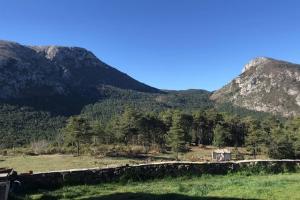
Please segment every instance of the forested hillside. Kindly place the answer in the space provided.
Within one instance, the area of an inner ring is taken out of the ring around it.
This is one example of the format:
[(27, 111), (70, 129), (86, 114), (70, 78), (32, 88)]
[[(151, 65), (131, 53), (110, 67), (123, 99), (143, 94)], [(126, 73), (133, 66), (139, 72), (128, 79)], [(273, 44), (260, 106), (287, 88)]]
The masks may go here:
[[(57, 99), (47, 102), (42, 101), (29, 104), (25, 102), (23, 105), (21, 101), (13, 104), (2, 103), (0, 107), (0, 115), (1, 134), (0, 141), (3, 147), (26, 145), (33, 141), (45, 139), (50, 140), (54, 140), (60, 129), (64, 127), (67, 119), (72, 115), (79, 115), (87, 119), (92, 122), (96, 121), (102, 124), (105, 124), (115, 117), (123, 113), (127, 107), (147, 113), (152, 113), (156, 115), (164, 111), (177, 109), (187, 114), (191, 114), (197, 111), (202, 111), (214, 108), (214, 104), (209, 98), (211, 93), (204, 90), (168, 91), (164, 91), (164, 93), (147, 93), (130, 90), (121, 89), (110, 86), (106, 86), (102, 88), (102, 99), (99, 99), (96, 103), (84, 105), (81, 111), (74, 112), (70, 114), (61, 114), (55, 110), (58, 106), (62, 107), (58, 110), (62, 110), (64, 104), (59, 104)], [(234, 114), (244, 117), (249, 116), (260, 119), (270, 116), (270, 114), (251, 111), (229, 105), (219, 105), (216, 109), (216, 111)], [(62, 101), (66, 104), (70, 103), (69, 107), (73, 106), (78, 108), (78, 102), (83, 102), (75, 98), (68, 101)], [(9, 141), (13, 141), (12, 145)]]
[(203, 90), (170, 91), (167, 91), (163, 94), (153, 94), (138, 92), (130, 90), (123, 90), (111, 87), (108, 90), (110, 93), (107, 98), (100, 101), (94, 104), (91, 104), (84, 107), (81, 114), (89, 119), (95, 120), (96, 119), (105, 122), (110, 119), (114, 115), (122, 113), (126, 107), (130, 107), (141, 111), (157, 113), (167, 109), (179, 109), (185, 112), (191, 113), (193, 111), (197, 110), (201, 110), (214, 107), (213, 102), (209, 100), (210, 92)]
[[(201, 110), (213, 107), (213, 105), (209, 98), (210, 93), (202, 90), (182, 91), (170, 91), (163, 93), (155, 94), (139, 92), (138, 91), (121, 89), (109, 86), (107, 86), (102, 88), (102, 94), (103, 98), (98, 100), (96, 103), (84, 106), (81, 112), (79, 111), (72, 113), (73, 114), (79, 114), (92, 121), (97, 120), (105, 123), (115, 116), (118, 115), (124, 111), (126, 107), (135, 108), (145, 112), (149, 112), (158, 113), (167, 109), (176, 108), (190, 113), (194, 110)], [(13, 146), (7, 141), (14, 141), (14, 145), (20, 145), (29, 144), (31, 141), (44, 139), (53, 140), (60, 130), (65, 124), (66, 120), (71, 114), (65, 115), (59, 113), (54, 109), (63, 105), (58, 103), (59, 101), (53, 100), (49, 102), (37, 102), (29, 104), (25, 102), (18, 101), (18, 103), (2, 103), (0, 107), (0, 118), (1, 134), (0, 138), (1, 146)], [(65, 101), (63, 102), (71, 104), (68, 106), (78, 106), (75, 99), (70, 99), (70, 102)], [(63, 106), (60, 110), (64, 108)]]
[[(186, 113), (176, 109), (170, 109), (162, 111), (158, 113), (146, 112), (140, 109), (127, 107), (123, 112), (113, 117), (108, 121), (104, 123), (100, 120), (90, 120), (82, 116), (74, 116), (68, 119), (66, 126), (61, 131), (60, 144), (64, 144), (65, 148), (70, 148), (77, 152), (77, 156), (82, 152), (81, 147), (85, 146), (85, 151), (96, 152), (101, 149), (101, 145), (123, 146), (126, 148), (118, 152), (118, 148), (112, 150), (114, 154), (134, 154), (130, 147), (140, 146), (144, 148), (140, 152), (147, 153), (152, 150), (159, 152), (165, 152), (171, 150), (176, 153), (177, 160), (179, 152), (188, 152), (191, 146), (206, 145), (213, 145), (221, 148), (226, 146), (243, 147), (247, 147), (248, 151), (255, 157), (259, 154), (267, 155), (272, 158), (300, 158), (300, 118), (294, 118), (283, 122), (273, 117), (268, 117), (262, 120), (259, 120), (249, 116), (245, 117), (241, 117), (237, 115), (219, 112), (213, 109), (207, 109), (190, 113)], [(61, 145), (53, 144), (60, 149)]]
[[(268, 118), (271, 114), (248, 110), (252, 108), (227, 101), (222, 101), (232, 94), (226, 90), (226, 98), (221, 97), (225, 88), (213, 93), (203, 90), (186, 90), (182, 91), (160, 90), (147, 85), (136, 80), (99, 60), (93, 53), (85, 49), (77, 47), (45, 46), (25, 46), (14, 42), (0, 41), (0, 147), (6, 147), (23, 146), (39, 140), (55, 141), (58, 136), (66, 125), (66, 121), (72, 116), (82, 117), (92, 124), (99, 124), (105, 128), (113, 122), (129, 108), (148, 115), (158, 116), (162, 113), (177, 111), (183, 114), (191, 116), (196, 112), (207, 113), (214, 113), (218, 116), (230, 116), (238, 119), (248, 117), (261, 120)], [(279, 67), (284, 64), (289, 65), (283, 69), (292, 70), (291, 79), (287, 81), (289, 73), (283, 73), (285, 78), (281, 80), (285, 90), (287, 85), (293, 89), (286, 91), (298, 100), (295, 92), (299, 83), (297, 78), (298, 69), (288, 64), (268, 59), (261, 63), (252, 63), (250, 68), (243, 73), (242, 77), (247, 81), (251, 73), (258, 74), (254, 69), (270, 69), (272, 73), (278, 73), (283, 70)], [(289, 106), (289, 113), (298, 113), (296, 108), (293, 112), (293, 107)], [(257, 86), (258, 82), (250, 81), (252, 86)], [(212, 136), (206, 144), (212, 144)], [(284, 122), (284, 118), (275, 116)], [(113, 131), (108, 132), (112, 135), (116, 133)], [(237, 143), (229, 142), (230, 146)], [(213, 126), (208, 131), (217, 128)], [(275, 62), (275, 68), (271, 64)], [(244, 144), (244, 141), (237, 144)]]

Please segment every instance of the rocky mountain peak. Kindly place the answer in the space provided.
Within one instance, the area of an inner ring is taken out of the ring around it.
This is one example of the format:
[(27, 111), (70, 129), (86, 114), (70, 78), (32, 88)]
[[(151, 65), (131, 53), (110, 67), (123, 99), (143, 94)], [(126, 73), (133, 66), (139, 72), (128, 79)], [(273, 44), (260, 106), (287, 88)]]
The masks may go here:
[(30, 47), (38, 53), (41, 54), (47, 58), (47, 59), (52, 60), (55, 58), (59, 51), (59, 48), (61, 47), (55, 46), (32, 46), (34, 47)]
[(135, 90), (145, 92), (161, 92), (158, 89), (151, 87), (136, 80), (101, 61), (91, 52), (83, 48), (77, 47), (47, 46), (26, 46), (14, 42), (4, 41), (0, 41), (0, 83), (0, 99), (7, 99), (32, 98), (53, 96), (57, 95), (62, 96), (78, 95), (84, 97), (89, 97), (100, 98), (101, 94), (100, 88), (104, 85), (112, 86), (117, 88)]
[(88, 59), (93, 59), (99, 61), (97, 57), (91, 52), (83, 48), (79, 47), (70, 47), (56, 46), (50, 45), (52, 46), (32, 46), (31, 48), (41, 55), (52, 61), (62, 61), (68, 59), (76, 59), (80, 61)]
[(266, 63), (274, 61), (274, 59), (266, 57), (257, 57), (251, 60), (245, 65), (244, 66), (243, 70), (242, 68), (242, 73), (243, 73), (248, 70), (252, 68), (253, 67), (257, 67), (257, 66), (266, 64)]
[(300, 65), (294, 64), (289, 62), (263, 57), (259, 57), (252, 60), (244, 66), (243, 73), (231, 81), (231, 82), (215, 92), (210, 98), (218, 103), (231, 103), (234, 105), (252, 110), (268, 112), (285, 116), (295, 116), (300, 114)]

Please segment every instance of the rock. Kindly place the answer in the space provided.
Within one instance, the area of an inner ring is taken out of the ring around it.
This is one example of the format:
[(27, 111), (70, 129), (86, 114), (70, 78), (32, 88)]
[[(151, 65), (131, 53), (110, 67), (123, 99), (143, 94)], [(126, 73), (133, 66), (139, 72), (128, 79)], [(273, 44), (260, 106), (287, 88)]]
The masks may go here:
[(285, 117), (295, 116), (300, 114), (300, 65), (264, 57), (259, 57), (252, 60), (244, 66), (242, 74), (240, 75), (222, 88), (214, 92), (211, 97), (217, 104), (222, 103), (231, 103), (236, 106), (256, 111), (261, 111), (284, 116)]

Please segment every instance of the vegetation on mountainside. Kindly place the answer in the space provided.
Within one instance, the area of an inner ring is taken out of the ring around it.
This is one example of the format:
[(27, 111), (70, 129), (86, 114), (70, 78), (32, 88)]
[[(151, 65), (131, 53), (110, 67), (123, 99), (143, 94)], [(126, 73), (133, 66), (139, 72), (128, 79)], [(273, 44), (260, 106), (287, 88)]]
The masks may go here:
[[(62, 148), (71, 149), (76, 146), (78, 155), (80, 152), (80, 144), (97, 146), (103, 144), (114, 144), (137, 145), (144, 146), (147, 152), (151, 149), (156, 149), (162, 152), (172, 149), (176, 152), (188, 150), (190, 145), (215, 145), (220, 147), (225, 146), (247, 146), (252, 153), (254, 157), (259, 153), (265, 153), (274, 158), (299, 158), (300, 145), (299, 138), (299, 130), (300, 124), (298, 118), (292, 119), (285, 122), (281, 121), (274, 117), (269, 117), (261, 120), (251, 117), (242, 117), (233, 114), (220, 112), (211, 108), (210, 104), (203, 104), (201, 109), (196, 110), (192, 112), (193, 104), (187, 104), (183, 99), (204, 98), (209, 95), (201, 92), (197, 95), (192, 91), (192, 97), (185, 94), (176, 93), (169, 95), (159, 95), (159, 103), (151, 104), (152, 103), (145, 95), (143, 102), (142, 95), (137, 95), (135, 101), (133, 96), (137, 94), (129, 90), (126, 97), (125, 92), (118, 96), (116, 92), (114, 98), (106, 99), (102, 102), (87, 106), (79, 117), (71, 117), (65, 126), (66, 117), (56, 117), (47, 112), (39, 111), (39, 112), (27, 107), (19, 107), (8, 105), (2, 105), (0, 118), (2, 127), (1, 142), (1, 148), (10, 148), (32, 143), (32, 146), (39, 143), (37, 141), (46, 140), (53, 147), (57, 149), (53, 152), (63, 152)], [(85, 121), (85, 128), (77, 127), (76, 121)], [(124, 103), (126, 99), (132, 103), (137, 102), (136, 106), (131, 107)], [(111, 105), (117, 98), (121, 104), (118, 108)], [(82, 137), (74, 137), (78, 134), (82, 134), (86, 130), (86, 136)], [(174, 109), (180, 107), (186, 105), (184, 110)], [(162, 100), (166, 98), (174, 99), (170, 101)], [(157, 108), (152, 110), (154, 104)], [(180, 105), (181, 100), (185, 103)], [(165, 104), (171, 105), (173, 106), (165, 106)], [(188, 99), (187, 102), (193, 102)], [(78, 138), (84, 138), (82, 141)], [(108, 104), (101, 104), (104, 102)]]
[(73, 114), (80, 114), (80, 110), (83, 109), (81, 115), (91, 121), (97, 120), (105, 123), (109, 122), (111, 118), (120, 114), (129, 106), (145, 112), (152, 112), (157, 113), (170, 108), (176, 108), (186, 110), (190, 112), (194, 109), (203, 109), (208, 107), (212, 107), (212, 103), (209, 99), (209, 92), (200, 90), (177, 92), (170, 92), (167, 94), (157, 94), (145, 93), (129, 90), (125, 90), (112, 87), (105, 87), (102, 91), (103, 98), (96, 103), (87, 105), (82, 109), (82, 101), (84, 100), (64, 99), (46, 99), (39, 101), (20, 101), (13, 103), (0, 103), (0, 148), (11, 148), (15, 146), (20, 146), (29, 145), (31, 142), (44, 139), (52, 141), (59, 135), (59, 131), (65, 124), (68, 117)]
[(162, 152), (171, 150), (177, 153), (187, 151), (192, 145), (215, 145), (220, 147), (229, 146), (235, 146), (237, 147), (246, 146), (254, 157), (259, 153), (267, 154), (272, 158), (299, 158), (300, 120), (297, 118), (282, 122), (275, 118), (268, 118), (264, 120), (258, 120), (250, 117), (242, 118), (236, 115), (225, 113), (220, 113), (213, 109), (209, 109), (200, 111), (196, 111), (190, 114), (177, 110), (171, 109), (157, 113), (152, 113), (142, 112), (132, 108), (127, 107), (124, 112), (105, 123), (99, 120), (90, 121), (82, 116), (72, 117), (68, 120), (65, 128), (61, 129), (59, 134), (54, 141), (49, 141), (49, 144), (59, 152), (65, 152), (66, 149), (72, 150), (76, 150), (78, 156), (80, 153), (80, 146), (82, 145), (93, 151), (92, 148), (96, 148), (105, 144), (132, 146), (143, 146), (145, 154), (151, 150)]
[(113, 116), (118, 115), (123, 112), (126, 107), (130, 107), (145, 112), (149, 112), (158, 113), (164, 110), (171, 109), (179, 109), (185, 112), (189, 112), (190, 113), (195, 110), (200, 110), (214, 107), (213, 106), (213, 102), (209, 100), (210, 92), (203, 90), (172, 91), (165, 91), (168, 93), (162, 94), (154, 94), (138, 92), (130, 90), (123, 90), (115, 88), (108, 88), (106, 91), (105, 98), (102, 100), (93, 104), (90, 104), (84, 107), (81, 113), (83, 115), (89, 119), (102, 121), (104, 123), (111, 119)]
[[(41, 110), (30, 107), (5, 104), (0, 105), (0, 122), (1, 132), (0, 140), (1, 148), (10, 148), (27, 145), (38, 146), (45, 141), (52, 147), (54, 153), (68, 151), (77, 145), (77, 149), (80, 149), (80, 144), (96, 146), (103, 144), (143, 145), (147, 152), (153, 148), (163, 152), (171, 149), (176, 152), (185, 151), (192, 145), (215, 145), (220, 147), (225, 146), (247, 146), (254, 156), (260, 153), (264, 153), (275, 158), (298, 158), (300, 149), (299, 123), (297, 119), (284, 121), (268, 115), (249, 111), (228, 106), (219, 107), (215, 110), (209, 98), (210, 93), (202, 90), (174, 91), (168, 91), (164, 94), (155, 94), (138, 92), (130, 90), (124, 90), (111, 87), (107, 87), (103, 91), (103, 99), (96, 103), (85, 106), (78, 118), (86, 122), (87, 127), (91, 127), (88, 136), (81, 140), (69, 138), (75, 130), (74, 125), (69, 123), (74, 117), (70, 118), (66, 125), (67, 117)], [(52, 106), (56, 107), (55, 100)], [(67, 131), (74, 127), (73, 131)], [(33, 153), (39, 153), (35, 149)], [(221, 112), (217, 110), (225, 111), (229, 112)], [(233, 114), (238, 113), (242, 115)]]
[(25, 145), (29, 144), (34, 141), (43, 139), (48, 140), (53, 140), (56, 136), (60, 129), (65, 125), (66, 117), (62, 116), (53, 116), (51, 113), (43, 111), (37, 111), (30, 107), (20, 106), (5, 104), (0, 104), (0, 148), (11, 148)]
[[(59, 130), (64, 127), (68, 116), (77, 112), (75, 110), (81, 110), (82, 105), (80, 104), (81, 100), (70, 99), (69, 104), (67, 100), (55, 99), (48, 101), (45, 99), (42, 101), (36, 101), (30, 104), (20, 101), (15, 104), (2, 103), (0, 106), (0, 127), (1, 131), (0, 138), (0, 148), (9, 148), (27, 145), (35, 141), (43, 140), (54, 141), (61, 135)], [(82, 108), (81, 116), (82, 116), (91, 122), (96, 121), (100, 124), (109, 124), (112, 119), (123, 113), (127, 106), (145, 113), (151, 113), (156, 115), (163, 111), (170, 109), (177, 109), (185, 113), (190, 114), (198, 110), (206, 110), (214, 107), (213, 102), (209, 100), (209, 92), (201, 90), (173, 91), (165, 91), (165, 94), (144, 93), (130, 90), (125, 90), (107, 86), (101, 91), (103, 98), (94, 104), (89, 104)], [(233, 107), (225, 106), (229, 110), (219, 109), (229, 113), (236, 113), (243, 117), (249, 115), (260, 119), (269, 115), (256, 112), (248, 111), (244, 109), (240, 113), (238, 108), (230, 109)], [(61, 110), (66, 110), (62, 113), (58, 112)]]

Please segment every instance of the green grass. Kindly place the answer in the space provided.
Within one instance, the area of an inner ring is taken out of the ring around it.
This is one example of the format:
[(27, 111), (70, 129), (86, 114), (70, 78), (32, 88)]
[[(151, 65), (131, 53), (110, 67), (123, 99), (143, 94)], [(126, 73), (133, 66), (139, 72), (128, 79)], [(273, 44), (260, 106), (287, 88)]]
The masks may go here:
[(212, 199), (290, 199), (300, 199), (300, 173), (295, 173), (287, 174), (267, 175), (254, 175), (248, 176), (240, 174), (232, 174), (224, 176), (217, 176), (205, 175), (201, 177), (190, 177), (168, 178), (160, 180), (155, 180), (143, 182), (111, 183), (89, 186), (85, 185), (79, 186), (69, 186), (53, 191), (42, 191), (22, 197), (22, 199), (33, 200), (59, 199), (96, 200), (106, 200), (110, 199), (114, 200), (145, 199), (154, 200), (158, 199), (173, 200), (184, 199), (189, 200)]

